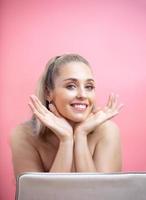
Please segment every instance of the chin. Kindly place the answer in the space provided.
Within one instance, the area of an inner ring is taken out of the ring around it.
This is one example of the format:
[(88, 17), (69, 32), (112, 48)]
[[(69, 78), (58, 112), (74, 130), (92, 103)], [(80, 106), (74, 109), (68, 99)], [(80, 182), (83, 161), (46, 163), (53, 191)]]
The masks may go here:
[(66, 118), (66, 119), (74, 123), (78, 123), (82, 122), (86, 120), (88, 116), (73, 116), (71, 117), (72, 116)]

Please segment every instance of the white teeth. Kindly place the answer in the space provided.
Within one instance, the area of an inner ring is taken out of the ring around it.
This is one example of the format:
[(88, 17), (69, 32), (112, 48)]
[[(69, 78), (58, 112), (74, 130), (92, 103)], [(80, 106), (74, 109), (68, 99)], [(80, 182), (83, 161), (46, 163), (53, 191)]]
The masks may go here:
[(86, 105), (80, 104), (74, 104), (73, 107), (81, 109), (85, 109), (86, 107)]
[(80, 108), (83, 109), (87, 107), (84, 105), (76, 105), (74, 107), (76, 108)]

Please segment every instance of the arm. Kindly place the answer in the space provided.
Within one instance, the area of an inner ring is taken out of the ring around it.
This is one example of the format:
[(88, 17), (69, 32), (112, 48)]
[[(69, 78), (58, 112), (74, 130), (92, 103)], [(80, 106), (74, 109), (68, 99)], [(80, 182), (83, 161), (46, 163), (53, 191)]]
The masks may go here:
[(71, 171), (73, 156), (73, 140), (70, 140), (66, 141), (60, 142), (57, 154), (56, 155), (55, 159), (52, 166), (50, 170), (50, 172), (69, 172)]
[(78, 134), (78, 132), (76, 132), (75, 135), (75, 144), (74, 153), (76, 168), (77, 172), (96, 172), (96, 168), (92, 158), (92, 156), (89, 150), (87, 138), (87, 136), (83, 134)]
[(102, 172), (112, 172), (121, 171), (122, 165), (121, 145), (120, 138), (119, 129), (117, 125), (111, 121), (108, 121), (103, 124), (97, 129), (98, 133), (101, 136), (99, 140), (96, 144), (96, 146), (93, 158), (97, 171)]

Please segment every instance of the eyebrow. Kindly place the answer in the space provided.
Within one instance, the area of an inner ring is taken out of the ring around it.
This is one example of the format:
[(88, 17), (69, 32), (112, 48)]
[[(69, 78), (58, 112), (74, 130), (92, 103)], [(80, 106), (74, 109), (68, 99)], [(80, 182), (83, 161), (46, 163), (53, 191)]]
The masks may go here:
[[(65, 81), (69, 81), (78, 82), (78, 79), (74, 78), (69, 78), (67, 79), (62, 80)], [(96, 82), (94, 80), (90, 78), (90, 79), (85, 80), (88, 82)]]

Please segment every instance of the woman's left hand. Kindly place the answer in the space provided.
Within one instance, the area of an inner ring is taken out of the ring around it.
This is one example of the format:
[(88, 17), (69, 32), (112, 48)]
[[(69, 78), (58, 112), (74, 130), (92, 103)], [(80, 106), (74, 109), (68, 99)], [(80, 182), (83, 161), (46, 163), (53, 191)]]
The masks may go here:
[(112, 118), (117, 115), (123, 106), (123, 104), (118, 104), (118, 96), (113, 94), (112, 93), (109, 97), (107, 105), (102, 109), (95, 111), (94, 111), (90, 114), (86, 120), (76, 125), (75, 130), (75, 134), (80, 135), (80, 134), (85, 135), (87, 135), (93, 131), (100, 125), (106, 121)]

